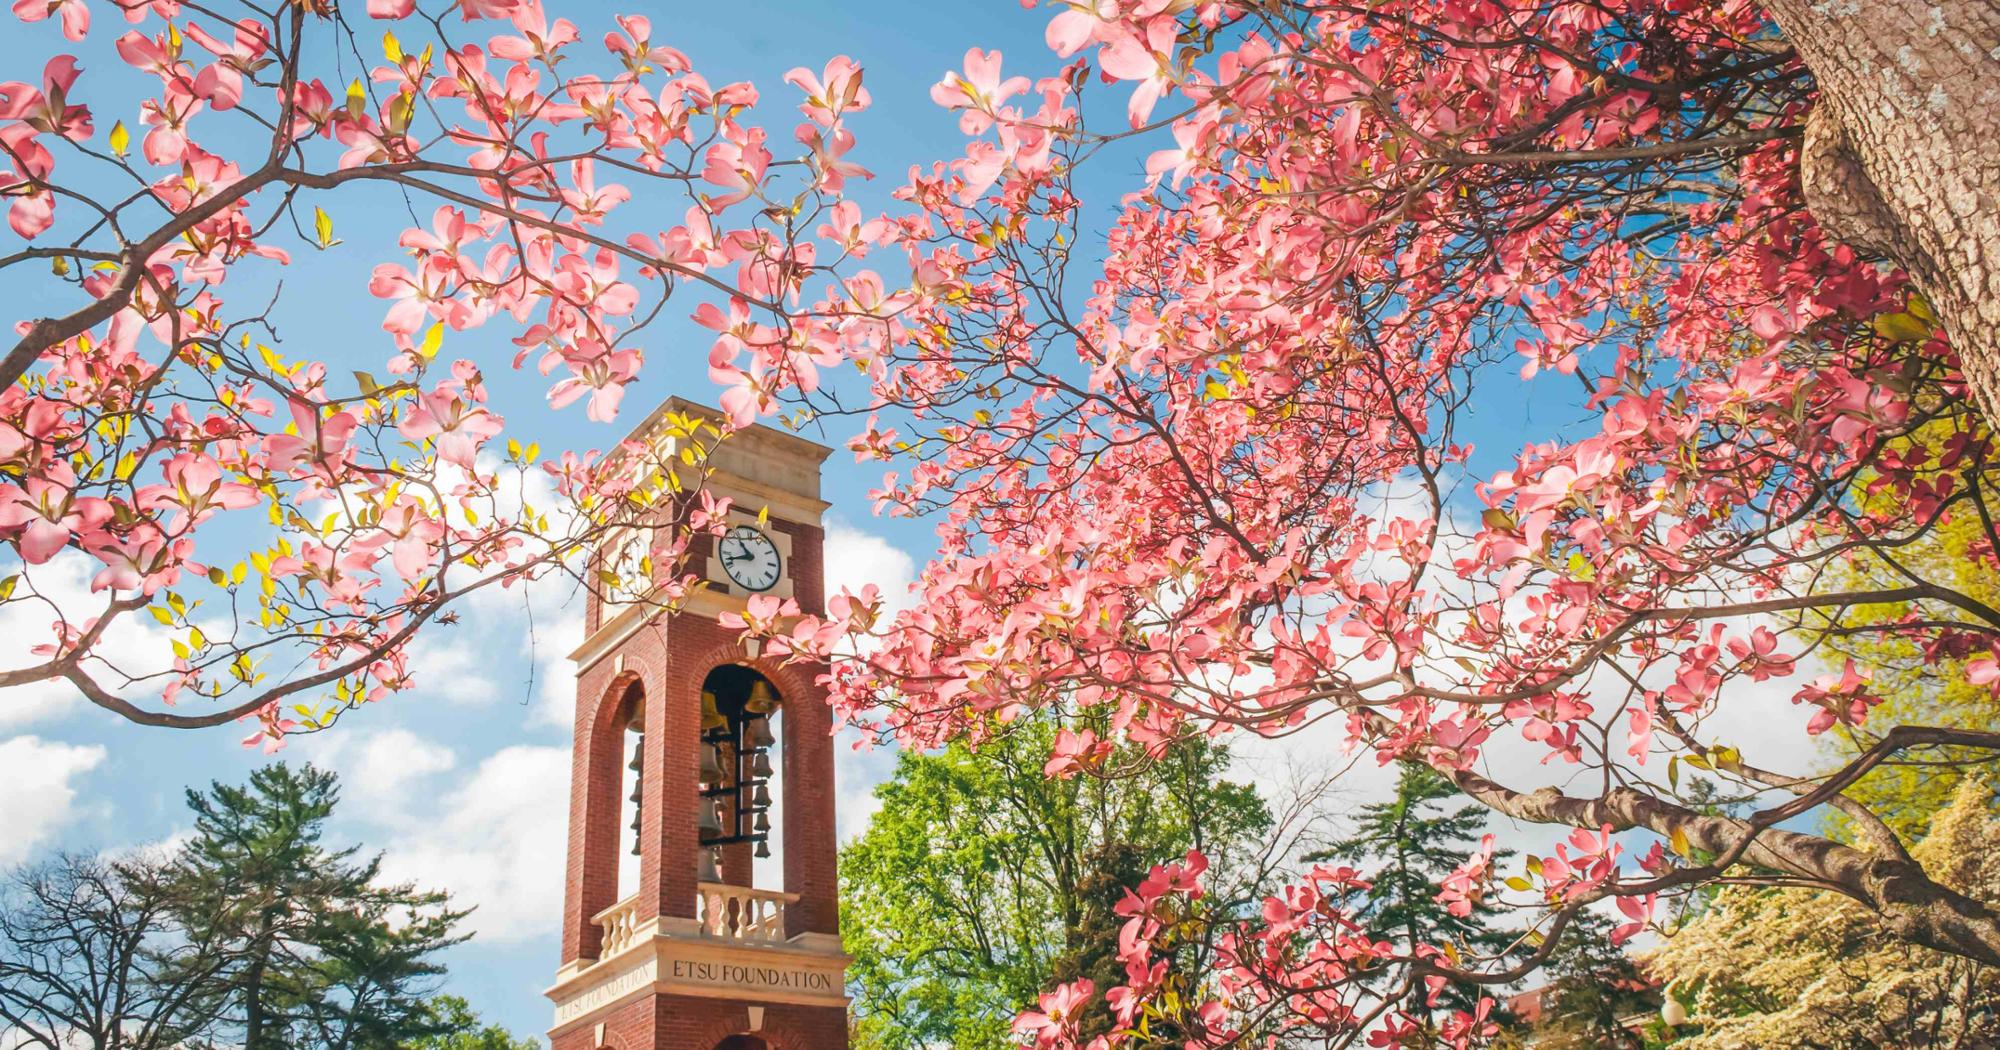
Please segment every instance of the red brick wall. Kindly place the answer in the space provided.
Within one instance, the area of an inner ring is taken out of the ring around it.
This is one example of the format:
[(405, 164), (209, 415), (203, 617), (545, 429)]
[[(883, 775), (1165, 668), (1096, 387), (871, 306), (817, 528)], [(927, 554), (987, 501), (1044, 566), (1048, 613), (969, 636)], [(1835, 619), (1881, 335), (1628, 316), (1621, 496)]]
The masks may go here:
[[(753, 1033), (749, 1027), (749, 1007), (756, 1004), (746, 1001), (706, 998), (661, 996), (633, 1001), (603, 1019), (606, 1037), (601, 1045), (609, 1050), (709, 1050), (732, 1035), (754, 1034), (764, 1039), (770, 1050), (844, 1050), (848, 1046), (846, 1012), (836, 1008), (766, 1004), (761, 1028)], [(553, 1050), (597, 1050), (595, 1022), (588, 1022), (553, 1039)]]
[[(579, 676), (562, 957), (565, 963), (597, 957), (600, 932), (590, 918), (616, 901), (624, 726), (634, 696), (646, 698), (640, 877), (640, 918), (694, 916), (696, 908), (699, 692), (710, 669), (729, 662), (752, 667), (774, 682), (782, 701), (780, 758), (784, 771), (784, 820), (772, 830), (784, 838), (784, 888), (801, 898), (787, 910), (787, 935), (805, 932), (837, 934), (837, 849), (831, 715), (816, 679), (822, 667), (782, 667), (769, 659), (749, 660), (736, 636), (711, 618), (691, 615), (653, 621)], [(618, 1050), (708, 1050), (727, 1036), (747, 1032), (749, 1002), (657, 995), (622, 1008), (606, 1018), (606, 1046)], [(769, 1005), (761, 1033), (774, 1050), (846, 1050), (848, 1022), (842, 1010)], [(825, 612), (821, 529), (775, 520), (772, 527), (792, 536), (791, 572), (797, 600), (806, 613)], [(594, 1050), (594, 1021), (558, 1037), (555, 1050)], [(725, 850), (725, 876), (748, 882), (748, 847)], [(593, 603), (589, 620), (600, 618)]]

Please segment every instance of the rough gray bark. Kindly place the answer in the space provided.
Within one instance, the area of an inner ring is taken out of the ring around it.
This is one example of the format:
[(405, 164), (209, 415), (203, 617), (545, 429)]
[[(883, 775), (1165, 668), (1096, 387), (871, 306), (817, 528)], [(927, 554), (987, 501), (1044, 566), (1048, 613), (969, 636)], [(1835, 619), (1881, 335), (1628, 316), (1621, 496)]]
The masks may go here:
[(2000, 0), (1764, 0), (1764, 5), (1810, 69), (1822, 95), (1805, 129), (1802, 180), (1809, 209), (1833, 237), (1903, 267), (1935, 309), (1961, 359), (1976, 401), (1988, 420), (2000, 422)]
[(2000, 918), (1983, 904), (1932, 880), (1913, 861), (1869, 853), (1817, 836), (1754, 825), (1731, 817), (1699, 813), (1657, 797), (1622, 787), (1595, 798), (1567, 796), (1553, 788), (1519, 793), (1468, 771), (1449, 775), (1461, 790), (1494, 810), (1520, 820), (1582, 828), (1647, 829), (1666, 839), (1678, 830), (1694, 848), (1722, 857), (1739, 856), (1744, 862), (1818, 882), (1876, 910), (1888, 931), (1907, 941), (1991, 965), (2000, 965)]

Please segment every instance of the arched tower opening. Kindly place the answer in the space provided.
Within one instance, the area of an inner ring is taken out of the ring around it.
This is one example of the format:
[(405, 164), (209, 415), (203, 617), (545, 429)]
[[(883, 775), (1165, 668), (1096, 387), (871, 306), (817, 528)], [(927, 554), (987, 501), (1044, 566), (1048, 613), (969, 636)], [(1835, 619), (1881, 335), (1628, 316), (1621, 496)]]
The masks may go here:
[(644, 812), (643, 767), (644, 762), (646, 702), (643, 690), (635, 683), (622, 701), (613, 721), (618, 753), (622, 758), (616, 899), (621, 900), (637, 891), (639, 883)]
[(698, 825), (702, 850), (698, 878), (701, 883), (755, 886), (758, 860), (771, 857), (770, 845), (778, 796), (780, 695), (772, 681), (750, 667), (728, 663), (711, 669), (702, 683)]

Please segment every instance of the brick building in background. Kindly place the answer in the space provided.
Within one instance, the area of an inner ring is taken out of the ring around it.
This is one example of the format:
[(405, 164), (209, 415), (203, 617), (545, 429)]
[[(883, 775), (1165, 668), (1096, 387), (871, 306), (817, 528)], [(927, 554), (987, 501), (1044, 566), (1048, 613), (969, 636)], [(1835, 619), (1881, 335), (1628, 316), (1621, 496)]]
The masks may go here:
[[(561, 967), (547, 995), (555, 1004), (553, 1050), (846, 1050), (845, 955), (838, 936), (834, 773), (830, 713), (812, 667), (784, 666), (745, 646), (717, 620), (758, 593), (795, 598), (806, 613), (824, 612), (820, 466), (830, 449), (760, 425), (731, 435), (708, 460), (707, 490), (733, 499), (729, 533), (719, 540), (698, 539), (689, 566), (709, 583), (672, 615), (649, 603), (606, 604), (593, 594), (586, 612), (586, 640), (574, 654), (578, 683)], [(714, 411), (675, 398), (660, 406), (633, 434), (649, 446), (673, 452), (670, 420), (678, 414), (715, 418)], [(774, 841), (782, 846), (782, 889), (753, 889), (753, 865)], [(621, 857), (636, 853), (638, 871), (620, 886)]]

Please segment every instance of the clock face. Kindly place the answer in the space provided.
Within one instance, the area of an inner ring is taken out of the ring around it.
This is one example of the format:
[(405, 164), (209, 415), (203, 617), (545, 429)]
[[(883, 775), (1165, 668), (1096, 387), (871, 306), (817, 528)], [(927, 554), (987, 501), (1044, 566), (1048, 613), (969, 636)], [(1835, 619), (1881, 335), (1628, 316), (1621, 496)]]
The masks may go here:
[(778, 549), (768, 536), (752, 526), (740, 525), (728, 531), (720, 541), (718, 553), (725, 571), (731, 580), (749, 590), (759, 592), (768, 590), (777, 584), (781, 573), (781, 561)]

